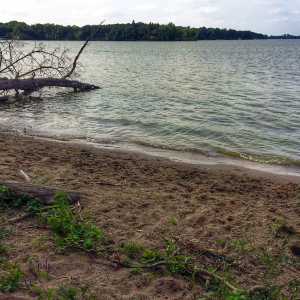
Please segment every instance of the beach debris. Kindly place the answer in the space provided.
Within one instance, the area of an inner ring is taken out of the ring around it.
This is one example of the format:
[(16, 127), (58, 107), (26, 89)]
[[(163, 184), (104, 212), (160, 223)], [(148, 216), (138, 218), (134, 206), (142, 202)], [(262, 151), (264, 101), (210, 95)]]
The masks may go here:
[(25, 181), (30, 182), (30, 178), (23, 172), (25, 171), (20, 170), (19, 174), (21, 178), (23, 178)]
[(43, 100), (39, 97), (41, 96), (40, 92), (36, 91), (32, 92), (29, 96), (29, 99), (34, 100)]
[[(60, 188), (40, 185), (27, 183), (23, 183), (11, 181), (5, 181), (1, 183), (10, 189), (10, 190), (16, 197), (20, 197), (23, 199), (30, 199), (29, 195), (40, 198), (41, 201), (46, 205), (53, 205), (58, 200), (53, 198), (54, 195), (61, 190)], [(69, 197), (67, 203), (72, 204), (80, 201), (81, 196), (88, 195), (85, 193), (73, 190), (67, 190), (66, 192)]]
[(7, 221), (3, 223), (2, 221), (1, 226), (2, 227), (6, 225), (18, 222), (31, 216), (31, 213), (28, 213), (24, 214), (18, 217), (8, 220)]

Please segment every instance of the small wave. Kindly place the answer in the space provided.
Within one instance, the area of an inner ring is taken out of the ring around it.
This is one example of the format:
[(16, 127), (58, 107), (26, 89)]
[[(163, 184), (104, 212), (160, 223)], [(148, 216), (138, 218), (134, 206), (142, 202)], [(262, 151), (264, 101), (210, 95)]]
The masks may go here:
[(298, 160), (294, 160), (286, 157), (274, 156), (269, 156), (250, 154), (245, 154), (221, 148), (215, 148), (218, 153), (233, 157), (239, 158), (251, 161), (262, 163), (272, 164), (279, 165), (290, 166), (297, 165), (295, 166), (300, 166), (300, 161)]
[(135, 143), (136, 143), (143, 146), (160, 149), (173, 151), (180, 152), (191, 152), (196, 153), (210, 157), (211, 155), (199, 149), (195, 148), (177, 148), (164, 145), (157, 144), (153, 144), (141, 141), (135, 141)]

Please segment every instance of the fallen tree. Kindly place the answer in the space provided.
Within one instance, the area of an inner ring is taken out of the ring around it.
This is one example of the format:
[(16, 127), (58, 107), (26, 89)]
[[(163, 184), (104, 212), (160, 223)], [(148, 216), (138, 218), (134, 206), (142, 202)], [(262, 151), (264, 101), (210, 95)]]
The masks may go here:
[(59, 87), (69, 87), (75, 90), (90, 90), (99, 89), (99, 86), (81, 82), (78, 79), (83, 67), (78, 61), (81, 54), (88, 43), (101, 29), (102, 22), (99, 27), (85, 42), (73, 61), (69, 56), (69, 50), (59, 46), (51, 49), (42, 43), (36, 43), (30, 52), (25, 52), (24, 49), (25, 44), (17, 40), (8, 40), (0, 41), (0, 91), (5, 94), (9, 90), (15, 90), (17, 93), (19, 90), (30, 91), (36, 91), (44, 87), (48, 87), (52, 86)]
[(1, 80), (0, 78), (0, 89), (2, 90), (17, 89), (31, 91), (45, 87), (53, 86), (60, 87), (69, 87), (74, 89), (87, 90), (99, 89), (101, 87), (73, 80), (62, 79), (58, 78), (38, 78), (34, 79), (30, 78), (32, 79), (21, 79)]

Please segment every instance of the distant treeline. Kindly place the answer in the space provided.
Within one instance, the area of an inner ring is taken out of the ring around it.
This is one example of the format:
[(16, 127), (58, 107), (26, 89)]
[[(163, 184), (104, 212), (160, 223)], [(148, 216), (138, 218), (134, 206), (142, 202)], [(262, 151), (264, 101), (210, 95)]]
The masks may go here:
[(288, 34), (283, 34), (285, 35), (277, 36), (272, 36), (274, 35), (269, 36), (269, 39), (300, 39), (300, 36), (295, 36)]
[[(94, 38), (94, 40), (119, 41), (136, 41), (140, 40), (151, 41), (174, 41), (197, 40), (210, 40), (223, 39), (227, 40), (240, 39), (268, 39), (267, 35), (260, 34), (249, 31), (239, 31), (231, 29), (208, 28), (204, 27), (196, 28), (176, 26), (172, 23), (165, 25), (161, 25), (157, 23), (151, 23), (147, 24), (140, 22), (136, 23), (133, 21), (132, 23), (122, 24), (103, 25), (101, 31)], [(0, 37), (5, 38), (18, 38), (22, 40), (86, 40), (98, 26), (96, 25), (87, 25), (82, 27), (74, 26), (66, 26), (51, 24), (40, 24), (28, 25), (23, 22), (12, 21), (7, 23), (0, 23)]]

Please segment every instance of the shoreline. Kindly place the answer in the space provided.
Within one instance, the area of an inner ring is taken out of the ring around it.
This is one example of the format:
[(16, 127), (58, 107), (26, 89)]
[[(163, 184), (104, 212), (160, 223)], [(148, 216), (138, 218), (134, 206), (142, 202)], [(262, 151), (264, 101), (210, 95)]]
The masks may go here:
[[(171, 156), (179, 153), (176, 151), (161, 149), (157, 150), (150, 147), (140, 146), (140, 149), (120, 148), (114, 147), (114, 145), (105, 146), (101, 144), (73, 139), (68, 139), (64, 138), (61, 140), (50, 137), (45, 137), (35, 136), (31, 137), (26, 135), (18, 135), (21, 139), (56, 145), (64, 146), (77, 149), (88, 149), (94, 151), (99, 151), (105, 153), (128, 155), (133, 155), (139, 158), (152, 160), (153, 161), (160, 161), (164, 163), (168, 163), (181, 166), (210, 170), (221, 172), (232, 172), (236, 174), (238, 173), (257, 178), (263, 178), (285, 182), (292, 182), (300, 185), (300, 167), (299, 170), (299, 174), (291, 174), (290, 171), (294, 166), (281, 166), (269, 164), (254, 162), (238, 158), (230, 158), (226, 159), (228, 163), (224, 163), (216, 158), (212, 157), (207, 157), (204, 155), (182, 151), (180, 154), (197, 157), (200, 161), (190, 160), (191, 161), (181, 160), (181, 157)], [(0, 132), (0, 135), (14, 135), (10, 132)], [(280, 169), (281, 173), (272, 172), (272, 170)], [(249, 164), (253, 164), (253, 168), (249, 168)], [(146, 147), (146, 151), (142, 149)], [(283, 173), (284, 169), (287, 173)]]

